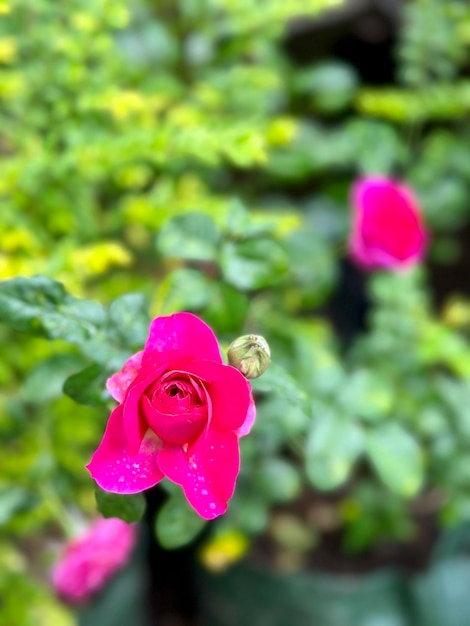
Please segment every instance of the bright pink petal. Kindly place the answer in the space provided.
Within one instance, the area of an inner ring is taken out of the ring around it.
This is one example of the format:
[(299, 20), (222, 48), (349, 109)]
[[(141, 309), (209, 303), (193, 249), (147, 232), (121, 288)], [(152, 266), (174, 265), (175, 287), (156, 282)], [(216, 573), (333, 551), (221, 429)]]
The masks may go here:
[(354, 184), (352, 191), (352, 201), (354, 210), (353, 227), (349, 245), (353, 257), (365, 268), (383, 267), (393, 269), (405, 268), (419, 261), (425, 253), (427, 236), (421, 217), (418, 204), (411, 190), (405, 185), (383, 177), (373, 176), (361, 179)]
[(115, 493), (128, 494), (140, 492), (153, 486), (161, 480), (163, 476), (156, 463), (156, 458), (161, 447), (161, 441), (149, 430), (143, 440), (137, 454), (130, 454), (127, 440), (124, 432), (122, 416), (123, 412), (122, 405), (118, 405), (111, 414), (102, 440), (87, 467), (92, 477), (102, 489)]
[(147, 362), (140, 368), (139, 372), (130, 385), (123, 403), (124, 411), (123, 421), (124, 425), (124, 430), (128, 441), (131, 454), (137, 453), (147, 429), (148, 425), (140, 405), (141, 397), (151, 385), (160, 379), (173, 365), (178, 363), (183, 358), (180, 352), (176, 352), (164, 363), (159, 366), (151, 365)]
[[(252, 399), (251, 394), (251, 386), (243, 375), (234, 367), (209, 361), (198, 360), (186, 364), (188, 373), (203, 380), (212, 404), (212, 415), (211, 428), (221, 432), (233, 431), (242, 426), (246, 419)], [(183, 364), (180, 369), (184, 369)]]
[(247, 435), (250, 432), (255, 420), (256, 416), (256, 407), (253, 399), (251, 396), (251, 401), (248, 410), (244, 423), (236, 431), (237, 436), (240, 437)]
[(202, 435), (185, 453), (182, 446), (167, 444), (158, 456), (157, 460), (160, 470), (173, 482), (182, 486), (185, 495), (189, 503), (202, 518), (210, 520), (224, 513), (228, 506), (227, 502), (233, 494), (236, 480), (239, 470), (239, 448), (237, 436), (233, 433), (221, 433), (209, 430), (206, 434)]
[(143, 359), (144, 363), (161, 364), (167, 362), (168, 352), (177, 351), (184, 353), (188, 359), (205, 359), (214, 361), (222, 364), (220, 349), (215, 335), (211, 328), (195, 315), (184, 312), (155, 318), (151, 324), (148, 338), (145, 346)]
[(140, 407), (141, 398), (146, 389), (165, 372), (165, 365), (155, 370), (151, 368), (148, 371), (144, 366), (139, 374), (134, 380), (129, 389), (123, 404), (123, 426), (131, 454), (137, 454), (148, 427), (147, 423)]
[(137, 375), (141, 365), (143, 351), (140, 351), (129, 358), (125, 363), (122, 370), (112, 375), (106, 382), (106, 388), (112, 397), (119, 402), (122, 402), (130, 385)]

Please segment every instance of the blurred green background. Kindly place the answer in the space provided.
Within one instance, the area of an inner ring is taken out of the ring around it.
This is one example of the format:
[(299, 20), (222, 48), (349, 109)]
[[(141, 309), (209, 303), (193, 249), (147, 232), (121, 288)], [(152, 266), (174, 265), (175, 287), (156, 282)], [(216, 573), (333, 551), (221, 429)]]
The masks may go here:
[[(0, 1), (0, 280), (41, 275), (61, 282), (74, 297), (97, 301), (108, 308), (86, 318), (94, 330), (91, 339), (47, 331), (47, 314), (57, 305), (69, 316), (80, 316), (76, 303), (46, 287), (31, 296), (7, 282), (0, 290), (2, 357), (0, 364), (0, 624), (7, 626), (71, 625), (75, 615), (54, 598), (46, 575), (68, 528), (96, 514), (94, 487), (84, 467), (101, 436), (111, 406), (103, 382), (145, 339), (149, 316), (191, 309), (211, 324), (225, 348), (236, 336), (252, 331), (266, 336), (272, 348), (273, 366), (255, 385), (259, 418), (251, 436), (242, 441), (242, 471), (229, 510), (199, 553), (208, 567), (222, 567), (252, 546), (268, 545), (270, 568), (287, 573), (312, 566), (360, 571), (363, 564), (412, 566), (426, 562), (437, 536), (470, 521), (470, 329), (469, 270), (470, 6), (462, 0), (363, 1), (309, 0), (199, 0), (34, 0)], [(363, 274), (345, 258), (350, 222), (349, 189), (356, 176), (372, 173), (401, 177), (414, 188), (433, 238), (426, 264), (406, 274)], [(169, 548), (181, 546), (200, 530), (183, 513), (175, 538), (174, 517), (163, 511), (156, 523), (158, 542)]]

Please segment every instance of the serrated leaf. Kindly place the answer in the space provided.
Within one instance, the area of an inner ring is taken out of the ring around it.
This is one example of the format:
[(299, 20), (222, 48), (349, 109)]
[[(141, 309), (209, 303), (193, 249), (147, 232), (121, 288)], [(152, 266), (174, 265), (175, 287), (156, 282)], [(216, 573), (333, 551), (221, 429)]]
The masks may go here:
[(312, 308), (322, 303), (334, 287), (338, 272), (337, 260), (329, 246), (312, 228), (308, 228), (304, 225), (302, 230), (297, 230), (289, 234), (285, 241), (286, 251), (289, 257), (289, 272), (293, 282), (300, 288), (305, 308)]
[(274, 219), (272, 223), (264, 220), (260, 221), (254, 219), (253, 215), (242, 203), (239, 198), (233, 198), (229, 203), (229, 209), (225, 226), (226, 233), (233, 239), (251, 238), (269, 235), (273, 230)]
[[(278, 445), (282, 445), (282, 441), (288, 438), (303, 436), (311, 423), (311, 413), (306, 410), (305, 403), (300, 404), (289, 400), (282, 396), (273, 393), (269, 397), (259, 398), (256, 403), (257, 409), (256, 429), (262, 436), (266, 435), (266, 439), (270, 441), (277, 441)], [(244, 438), (244, 442), (248, 441)]]
[(196, 269), (182, 268), (170, 272), (164, 279), (160, 285), (159, 292), (159, 300), (162, 312), (165, 314), (169, 314), (175, 311), (186, 310), (194, 311), (202, 308), (211, 300), (211, 293), (210, 282), (206, 276)]
[(6, 524), (13, 516), (17, 511), (27, 506), (32, 504), (32, 496), (22, 489), (14, 487), (0, 486), (0, 526)]
[(65, 381), (63, 387), (63, 392), (78, 403), (89, 406), (98, 406), (106, 403), (109, 398), (109, 394), (106, 390), (106, 380), (109, 376), (109, 372), (105, 371), (101, 365), (97, 364), (92, 364), (79, 372), (68, 377)]
[(145, 499), (142, 493), (124, 495), (112, 493), (98, 489), (94, 492), (98, 508), (103, 517), (108, 518), (116, 517), (128, 523), (138, 522), (144, 514), (146, 507)]
[(175, 549), (183, 546), (191, 542), (199, 533), (206, 523), (189, 505), (183, 496), (178, 492), (171, 496), (158, 513), (155, 523), (155, 531), (157, 539), (162, 546), (167, 549)]
[(240, 243), (228, 242), (223, 246), (220, 259), (221, 268), (226, 281), (241, 290), (254, 290), (270, 286), (278, 283), (286, 273), (288, 265), (287, 253), (277, 241), (270, 239), (251, 239)]
[(324, 112), (331, 113), (340, 111), (350, 103), (356, 92), (358, 83), (357, 77), (352, 67), (344, 63), (330, 61), (321, 63), (302, 71), (298, 72), (294, 86), (300, 93), (307, 93), (312, 97), (312, 101), (315, 107)]
[(357, 424), (340, 415), (329, 412), (325, 410), (322, 414), (314, 416), (312, 427), (308, 438), (306, 450), (306, 471), (309, 479), (313, 486), (322, 490), (329, 490), (337, 488), (347, 480), (355, 463), (363, 451), (364, 443), (363, 432)]
[(16, 330), (46, 337), (50, 339), (61, 339), (70, 343), (79, 345), (91, 338), (103, 323), (105, 318), (104, 308), (97, 302), (75, 298), (69, 295), (62, 284), (48, 278), (39, 276), (31, 278), (17, 278), (0, 282), (0, 320)]
[(140, 349), (144, 345), (148, 335), (150, 319), (148, 311), (148, 302), (146, 297), (141, 294), (130, 293), (119, 297), (110, 303), (108, 314), (108, 333), (113, 340), (118, 342), (121, 347), (133, 349)]
[(269, 523), (269, 505), (266, 500), (259, 496), (259, 494), (247, 493), (248, 491), (236, 490), (227, 514), (227, 518), (242, 530), (248, 533), (252, 533), (257, 534), (263, 531)]
[(64, 381), (74, 372), (84, 365), (83, 359), (76, 355), (70, 354), (58, 354), (39, 362), (32, 370), (26, 379), (20, 393), (21, 398), (27, 402), (35, 404), (41, 404), (62, 396)]
[(165, 256), (198, 261), (213, 261), (216, 257), (217, 248), (220, 238), (220, 233), (212, 219), (204, 213), (194, 211), (169, 219), (162, 227), (157, 238), (157, 250)]
[(282, 459), (276, 458), (269, 458), (262, 462), (257, 470), (255, 481), (257, 487), (264, 496), (271, 501), (280, 503), (291, 501), (300, 494), (301, 488), (301, 481), (299, 473), (296, 467), (290, 463)]
[(394, 399), (393, 390), (386, 380), (377, 373), (366, 369), (359, 369), (348, 373), (341, 388), (339, 390), (337, 396), (339, 406), (343, 407), (345, 411), (352, 413), (365, 421), (377, 422), (386, 418), (392, 408)]
[(380, 425), (366, 434), (366, 451), (372, 465), (380, 478), (390, 490), (404, 497), (410, 497), (416, 494), (422, 485), (424, 476), (423, 456), (420, 448), (413, 436), (397, 423), (389, 423)]
[(249, 302), (246, 294), (242, 293), (230, 285), (221, 281), (215, 281), (210, 285), (209, 298), (208, 302), (204, 310), (204, 317), (208, 323), (216, 328), (222, 333), (236, 333), (243, 324), (249, 306)]
[(305, 407), (307, 399), (305, 392), (299, 387), (295, 381), (283, 367), (275, 363), (271, 363), (269, 367), (263, 375), (257, 379), (250, 381), (255, 392), (268, 393), (272, 393), (281, 396), (292, 403), (300, 406)]

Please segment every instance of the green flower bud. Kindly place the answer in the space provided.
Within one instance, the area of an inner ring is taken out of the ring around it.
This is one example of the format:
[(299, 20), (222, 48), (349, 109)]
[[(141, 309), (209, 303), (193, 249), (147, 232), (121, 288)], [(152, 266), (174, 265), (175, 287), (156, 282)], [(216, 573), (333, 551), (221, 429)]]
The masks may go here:
[(229, 347), (228, 352), (228, 363), (236, 368), (248, 379), (253, 379), (262, 375), (267, 369), (271, 359), (269, 345), (263, 337), (258, 335), (244, 335), (233, 341)]

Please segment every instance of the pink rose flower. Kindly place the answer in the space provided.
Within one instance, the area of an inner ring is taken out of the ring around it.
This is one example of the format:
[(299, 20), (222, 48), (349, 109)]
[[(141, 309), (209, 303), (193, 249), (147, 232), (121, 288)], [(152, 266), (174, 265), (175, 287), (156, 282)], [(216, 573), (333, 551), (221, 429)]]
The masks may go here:
[(350, 252), (354, 260), (365, 269), (385, 268), (390, 269), (404, 269), (418, 263), (423, 257), (427, 241), (427, 236), (417, 201), (409, 187), (403, 184), (380, 176), (370, 176), (358, 180), (352, 187), (353, 225), (349, 243)]
[(81, 604), (87, 601), (102, 588), (112, 576), (128, 562), (136, 541), (137, 528), (119, 519), (113, 518), (105, 519), (99, 518), (87, 529), (86, 533), (64, 546), (63, 553), (59, 561), (52, 570), (52, 583), (58, 595), (64, 600), (72, 604)]
[(226, 511), (228, 501), (233, 494), (239, 469), (239, 437), (248, 433), (256, 416), (249, 383), (236, 368), (223, 364), (217, 340), (213, 332), (202, 320), (190, 313), (177, 313), (167, 317), (159, 317), (153, 320), (144, 350), (134, 355), (124, 364), (123, 369), (108, 379), (107, 390), (120, 404), (111, 412), (103, 439), (87, 467), (100, 487), (110, 492), (132, 494), (152, 487), (165, 477), (182, 487), (189, 504), (205, 519), (213, 519)]

